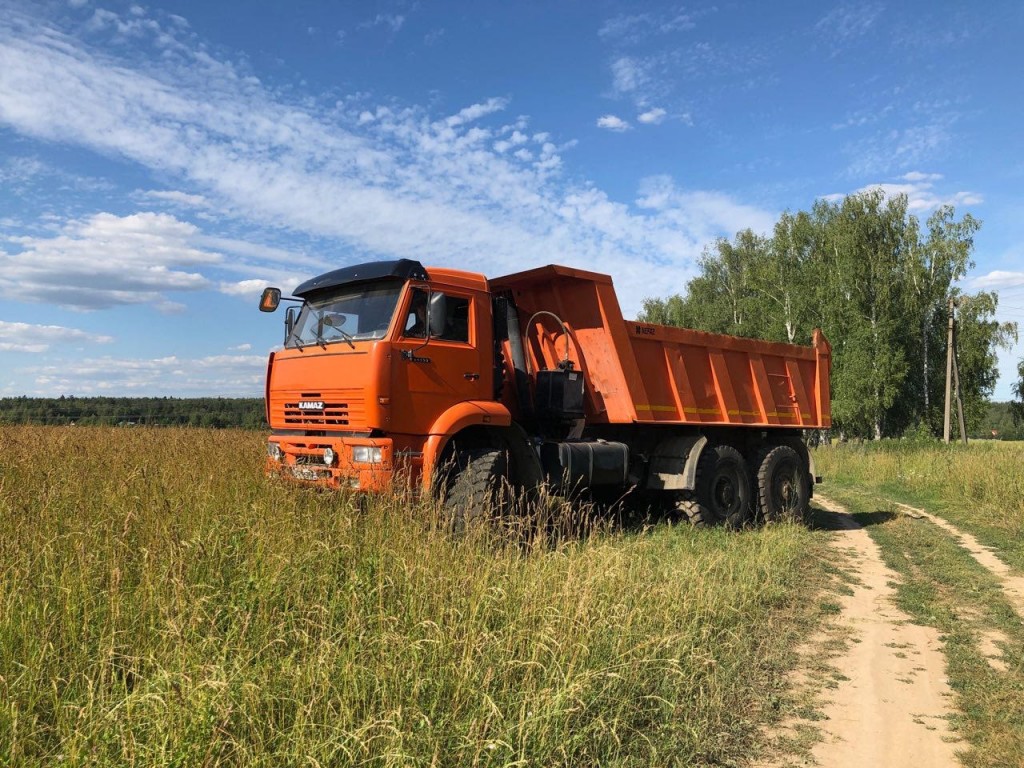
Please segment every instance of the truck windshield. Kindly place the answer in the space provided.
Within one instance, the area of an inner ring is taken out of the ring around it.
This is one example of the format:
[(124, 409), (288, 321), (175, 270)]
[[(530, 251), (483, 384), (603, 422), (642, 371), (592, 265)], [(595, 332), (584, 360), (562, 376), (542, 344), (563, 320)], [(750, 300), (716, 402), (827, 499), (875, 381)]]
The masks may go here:
[(400, 281), (388, 281), (379, 283), (367, 283), (340, 287), (327, 294), (318, 296), (304, 303), (292, 330), (285, 342), (286, 348), (297, 348), (312, 345), (324, 345), (338, 342), (347, 343), (358, 340), (370, 340), (383, 338), (390, 324), (402, 286)]

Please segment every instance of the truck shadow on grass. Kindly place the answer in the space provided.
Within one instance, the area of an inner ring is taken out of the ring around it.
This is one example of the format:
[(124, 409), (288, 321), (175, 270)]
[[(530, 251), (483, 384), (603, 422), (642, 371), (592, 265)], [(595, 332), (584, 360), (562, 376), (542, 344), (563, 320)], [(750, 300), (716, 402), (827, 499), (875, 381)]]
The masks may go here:
[(850, 530), (880, 525), (896, 517), (897, 513), (891, 511), (881, 510), (851, 514), (833, 512), (812, 504), (808, 521), (808, 527), (814, 530), (833, 531)]
[[(523, 543), (537, 543), (538, 538), (550, 544), (572, 540), (585, 541), (598, 532), (623, 534), (629, 536), (643, 535), (663, 526), (689, 526), (687, 519), (676, 510), (640, 497), (621, 496), (613, 499), (584, 495), (571, 498), (552, 496), (540, 508), (534, 503), (524, 504), (526, 514), (504, 516), (502, 528), (505, 536)], [(852, 514), (834, 512), (812, 503), (807, 517), (800, 522), (813, 531), (838, 532), (882, 524), (897, 516), (896, 512), (881, 510)], [(744, 526), (745, 531), (774, 524), (754, 520)]]

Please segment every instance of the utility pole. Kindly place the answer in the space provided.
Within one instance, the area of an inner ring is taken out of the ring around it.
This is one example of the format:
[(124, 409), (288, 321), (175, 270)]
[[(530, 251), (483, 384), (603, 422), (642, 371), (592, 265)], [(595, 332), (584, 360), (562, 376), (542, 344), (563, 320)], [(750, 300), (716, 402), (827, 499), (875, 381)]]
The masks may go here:
[(943, 436), (944, 443), (948, 444), (950, 440), (951, 392), (952, 372), (953, 368), (954, 318), (954, 300), (951, 296), (948, 301), (948, 328), (945, 391), (944, 423)]

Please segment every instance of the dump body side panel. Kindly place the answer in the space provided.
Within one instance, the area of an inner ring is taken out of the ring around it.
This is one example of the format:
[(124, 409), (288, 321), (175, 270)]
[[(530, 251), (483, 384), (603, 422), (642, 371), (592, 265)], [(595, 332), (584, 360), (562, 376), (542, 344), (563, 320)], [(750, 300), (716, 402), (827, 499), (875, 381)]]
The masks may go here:
[[(566, 357), (586, 376), (586, 415), (588, 424), (652, 423), (763, 427), (823, 428), (831, 425), (828, 378), (832, 351), (820, 331), (815, 331), (814, 345), (809, 347), (756, 340), (624, 320), (609, 276), (561, 267), (550, 266), (491, 280), (491, 290), (512, 292), (523, 324), (527, 360), (534, 370), (551, 369)], [(544, 310), (559, 316), (566, 328), (546, 314)]]

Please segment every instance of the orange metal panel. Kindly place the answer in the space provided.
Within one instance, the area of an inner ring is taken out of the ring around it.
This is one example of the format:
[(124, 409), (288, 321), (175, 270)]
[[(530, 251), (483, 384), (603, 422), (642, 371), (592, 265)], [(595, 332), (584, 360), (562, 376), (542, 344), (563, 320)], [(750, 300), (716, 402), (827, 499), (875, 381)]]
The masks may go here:
[[(824, 336), (816, 331), (812, 347), (762, 341), (624, 320), (609, 276), (550, 265), (490, 281), (491, 290), (511, 290), (523, 321), (538, 310), (554, 311), (569, 329), (571, 360), (587, 381), (587, 419), (592, 422), (698, 423), (712, 425), (787, 426), (795, 428), (829, 426), (828, 385), (830, 350)], [(552, 320), (536, 320), (527, 331), (526, 353), (535, 364), (553, 367), (564, 354), (564, 335)]]

